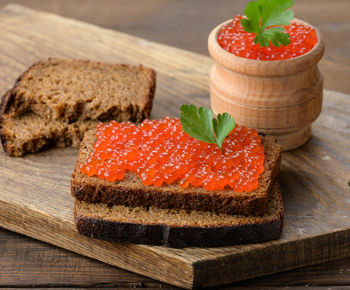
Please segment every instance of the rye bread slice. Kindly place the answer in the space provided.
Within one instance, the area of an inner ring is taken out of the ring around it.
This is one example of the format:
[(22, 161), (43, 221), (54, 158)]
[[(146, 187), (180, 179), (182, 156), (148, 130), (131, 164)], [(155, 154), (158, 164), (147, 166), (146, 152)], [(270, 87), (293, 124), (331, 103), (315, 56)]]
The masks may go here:
[(279, 238), (283, 226), (284, 210), (283, 202), (278, 181), (273, 184), (265, 213), (259, 216), (252, 216), (217, 214), (210, 212), (193, 211), (174, 209), (161, 209), (154, 207), (128, 207), (120, 205), (109, 206), (101, 203), (91, 203), (75, 200), (74, 219), (78, 232), (86, 236), (109, 241), (118, 242), (155, 245), (161, 245), (178, 248), (189, 247), (215, 247), (268, 241)]
[(165, 185), (160, 187), (148, 186), (143, 185), (141, 179), (134, 173), (127, 173), (123, 180), (116, 182), (111, 182), (95, 177), (90, 177), (80, 172), (80, 164), (86, 161), (91, 151), (96, 140), (96, 130), (92, 130), (85, 133), (80, 149), (74, 171), (72, 175), (71, 188), (72, 196), (81, 201), (85, 201), (95, 203), (102, 203), (112, 205), (122, 205), (134, 207), (141, 206), (153, 206), (159, 208), (169, 208), (204, 211), (232, 214), (259, 215), (263, 213), (266, 207), (269, 192), (273, 182), (279, 171), (281, 154), (281, 147), (272, 136), (262, 136), (262, 142), (265, 148), (265, 158), (264, 165), (265, 169), (259, 179), (259, 185), (257, 189), (251, 192), (236, 192), (231, 189), (208, 191), (200, 187), (189, 187), (185, 189), (181, 188), (178, 184)]
[[(141, 122), (144, 118), (149, 118), (152, 107), (155, 88), (155, 73), (152, 69), (146, 68), (141, 65), (137, 66), (122, 64), (110, 64), (93, 61), (60, 59), (51, 58), (35, 63), (20, 76), (13, 87), (2, 98), (0, 110), (0, 136), (5, 151), (11, 156), (22, 156), (29, 152), (36, 152), (50, 145), (78, 147), (86, 129), (94, 128), (89, 125), (95, 121), (107, 121), (111, 120)], [(64, 132), (76, 132), (75, 136), (68, 134), (57, 136), (57, 126)]]
[[(54, 146), (59, 148), (63, 148), (71, 146), (74, 147), (79, 148), (82, 139), (85, 131), (96, 128), (98, 121), (77, 121), (70, 124), (63, 122), (43, 119), (36, 115), (32, 114), (29, 114), (24, 116), (8, 118), (2, 121), (3, 129), (3, 136), (6, 136), (3, 141), (3, 147), (6, 148), (6, 152), (11, 156), (21, 156), (29, 152), (37, 152), (45, 148)], [(7, 140), (12, 140), (8, 142)]]

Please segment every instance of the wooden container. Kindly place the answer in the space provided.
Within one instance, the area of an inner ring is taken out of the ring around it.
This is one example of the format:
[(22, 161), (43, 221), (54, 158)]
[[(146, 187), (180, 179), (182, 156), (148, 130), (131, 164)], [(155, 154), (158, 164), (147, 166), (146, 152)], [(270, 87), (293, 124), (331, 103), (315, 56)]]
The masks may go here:
[[(275, 136), (282, 145), (283, 150), (289, 150), (302, 145), (309, 139), (311, 131), (311, 123), (317, 118), (321, 111), (322, 103), (323, 79), (318, 68), (317, 64), (324, 54), (324, 43), (317, 29), (318, 42), (311, 51), (303, 55), (287, 60), (267, 61), (249, 59), (237, 56), (228, 52), (221, 47), (217, 40), (217, 34), (221, 26), (232, 20), (219, 24), (210, 34), (208, 41), (209, 53), (216, 62), (210, 74), (210, 92), (212, 109), (215, 114), (225, 112), (229, 112), (238, 124), (256, 128), (261, 132)], [(301, 23), (309, 27), (309, 24), (295, 18), (292, 22)]]

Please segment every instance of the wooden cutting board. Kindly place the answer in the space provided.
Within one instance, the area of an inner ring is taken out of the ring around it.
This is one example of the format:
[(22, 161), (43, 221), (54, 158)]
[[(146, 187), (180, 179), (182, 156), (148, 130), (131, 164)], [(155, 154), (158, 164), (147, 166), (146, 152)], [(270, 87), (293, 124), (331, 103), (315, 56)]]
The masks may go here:
[[(0, 226), (107, 263), (182, 287), (213, 286), (350, 256), (350, 96), (325, 90), (323, 113), (313, 127), (313, 133), (309, 142), (300, 149), (284, 153), (280, 177), (285, 205), (285, 223), (282, 236), (279, 240), (260, 244), (214, 248), (197, 248), (173, 249), (162, 247), (111, 243), (83, 237), (76, 232), (73, 222), (73, 199), (70, 195), (70, 179), (77, 153), (74, 149), (51, 150), (21, 158), (10, 158), (0, 151)], [(167, 115), (176, 116), (181, 103), (188, 103), (209, 106), (208, 75), (213, 62), (210, 58), (80, 22), (50, 14), (32, 10), (16, 5), (11, 5), (0, 11), (0, 94), (11, 87), (19, 74), (35, 61), (51, 56), (60, 57), (86, 58), (109, 62), (142, 63), (157, 70), (157, 88), (152, 118), (159, 118)]]

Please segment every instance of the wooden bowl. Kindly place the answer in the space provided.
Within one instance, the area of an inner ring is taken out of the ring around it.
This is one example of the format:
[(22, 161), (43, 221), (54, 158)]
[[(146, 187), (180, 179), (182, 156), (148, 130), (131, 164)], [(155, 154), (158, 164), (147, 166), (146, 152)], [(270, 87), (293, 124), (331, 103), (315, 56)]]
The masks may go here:
[[(282, 145), (283, 150), (290, 150), (302, 145), (309, 139), (311, 132), (311, 124), (320, 114), (322, 105), (323, 79), (318, 68), (317, 64), (323, 55), (325, 46), (321, 36), (317, 30), (318, 42), (310, 51), (303, 55), (288, 60), (266, 61), (243, 58), (230, 53), (223, 49), (217, 41), (217, 35), (221, 26), (230, 22), (230, 20), (219, 25), (210, 33), (208, 41), (209, 53), (216, 62), (210, 74), (210, 93), (212, 110), (215, 114), (225, 112), (229, 112), (238, 124), (258, 129), (258, 131), (275, 136)], [(310, 26), (309, 24), (295, 18), (293, 22)]]

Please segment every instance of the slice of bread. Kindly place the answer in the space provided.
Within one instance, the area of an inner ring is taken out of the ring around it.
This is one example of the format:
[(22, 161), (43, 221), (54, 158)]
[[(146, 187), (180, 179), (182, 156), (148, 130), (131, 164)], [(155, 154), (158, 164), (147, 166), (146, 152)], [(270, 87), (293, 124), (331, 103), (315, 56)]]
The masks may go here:
[(284, 208), (278, 181), (273, 183), (266, 211), (260, 216), (252, 216), (217, 214), (209, 212), (192, 211), (172, 209), (161, 209), (154, 207), (128, 207), (120, 205), (109, 206), (101, 203), (91, 203), (75, 200), (74, 219), (78, 232), (86, 236), (110, 241), (154, 245), (161, 245), (178, 248), (187, 247), (215, 247), (239, 244), (262, 242), (279, 238), (283, 226)]
[(96, 129), (85, 133), (83, 141), (81, 145), (76, 164), (72, 177), (71, 186), (71, 192), (74, 197), (81, 201), (97, 203), (103, 203), (111, 205), (122, 205), (134, 207), (141, 206), (153, 206), (159, 208), (169, 208), (204, 211), (231, 214), (259, 215), (263, 213), (266, 207), (269, 191), (275, 178), (279, 171), (281, 151), (281, 146), (277, 143), (273, 137), (267, 136), (262, 137), (262, 143), (265, 148), (265, 152), (264, 171), (259, 178), (259, 184), (257, 189), (251, 192), (236, 192), (229, 189), (208, 191), (200, 187), (190, 187), (183, 189), (177, 184), (164, 185), (160, 187), (150, 186), (145, 186), (139, 177), (134, 173), (127, 173), (123, 180), (116, 182), (111, 182), (95, 177), (90, 177), (80, 172), (80, 164), (86, 161), (91, 151), (96, 140)]
[(56, 59), (51, 58), (44, 61), (40, 61), (34, 64), (18, 78), (13, 88), (3, 96), (0, 109), (0, 133), (3, 146), (6, 152), (12, 156), (21, 156), (29, 152), (36, 152), (49, 145), (66, 146), (79, 146), (85, 129), (92, 128), (93, 121), (107, 121), (111, 120), (140, 122), (150, 116), (155, 88), (155, 72), (151, 69), (141, 66), (134, 66), (123, 64), (109, 64), (92, 61)]
[[(8, 118), (2, 121), (3, 131), (3, 136), (7, 136), (3, 143), (4, 147), (9, 155), (14, 156), (20, 156), (28, 152), (37, 152), (47, 147), (56, 146), (54, 147), (63, 148), (71, 146), (78, 148), (83, 137), (85, 131), (96, 128), (98, 121), (77, 121), (70, 124), (63, 122), (43, 119), (36, 115), (32, 114), (29, 114), (24, 116)], [(8, 142), (5, 140), (12, 140)]]

